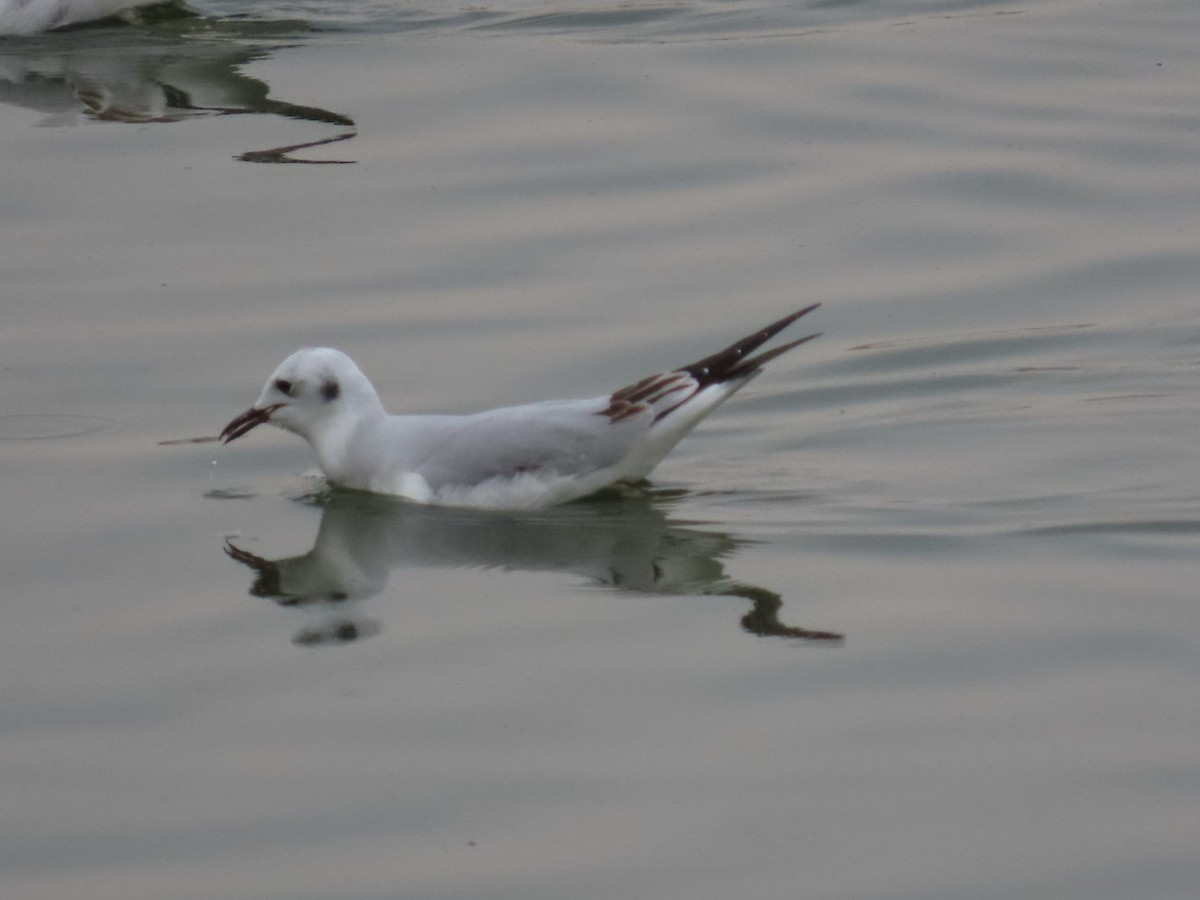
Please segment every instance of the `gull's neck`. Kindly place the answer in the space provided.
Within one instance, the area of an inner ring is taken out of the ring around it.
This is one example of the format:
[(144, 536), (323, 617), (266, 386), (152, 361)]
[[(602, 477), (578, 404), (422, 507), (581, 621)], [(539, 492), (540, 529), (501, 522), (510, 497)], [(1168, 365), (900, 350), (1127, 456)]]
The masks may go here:
[(344, 484), (350, 480), (351, 466), (350, 442), (366, 443), (369, 435), (387, 419), (387, 415), (374, 389), (368, 384), (359, 387), (338, 413), (317, 423), (303, 435), (314, 450), (321, 468), (332, 481)]

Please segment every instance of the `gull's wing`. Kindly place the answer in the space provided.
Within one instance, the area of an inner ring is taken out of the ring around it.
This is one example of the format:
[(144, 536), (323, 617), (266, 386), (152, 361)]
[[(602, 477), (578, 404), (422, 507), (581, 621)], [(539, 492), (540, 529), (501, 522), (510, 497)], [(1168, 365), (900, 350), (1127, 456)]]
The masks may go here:
[(504, 408), (450, 420), (418, 470), (434, 489), (447, 484), (474, 484), (493, 478), (507, 478), (523, 474), (581, 476), (611, 469), (612, 481), (643, 478), (677, 442), (717, 406), (753, 378), (767, 362), (818, 335), (810, 335), (752, 356), (753, 352), (793, 322), (819, 306), (815, 304), (783, 318), (705, 358), (672, 371), (649, 376), (606, 397), (589, 400), (559, 401)]
[(602, 413), (609, 398), (587, 400), (557, 401), (496, 409), (478, 414), (440, 419), (439, 435), (425, 427), (421, 431), (431, 438), (429, 449), (416, 469), (434, 490), (447, 485), (471, 485), (495, 478), (512, 478), (523, 474), (569, 476), (581, 476), (614, 466), (647, 435), (654, 418), (647, 414), (632, 415), (617, 423)]

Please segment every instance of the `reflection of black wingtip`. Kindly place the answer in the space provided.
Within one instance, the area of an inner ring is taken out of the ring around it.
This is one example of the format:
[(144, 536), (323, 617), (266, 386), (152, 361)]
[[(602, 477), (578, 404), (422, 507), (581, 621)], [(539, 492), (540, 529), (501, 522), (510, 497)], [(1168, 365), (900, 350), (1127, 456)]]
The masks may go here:
[(332, 164), (354, 164), (354, 160), (335, 159), (315, 160), (295, 158), (289, 155), (296, 151), (325, 145), (351, 139), (357, 136), (357, 132), (346, 132), (331, 137), (302, 143), (256, 151), (248, 151), (233, 157), (240, 161), (259, 163), (292, 164), (311, 164), (315, 165)]
[(284, 117), (302, 121), (324, 123), (353, 129), (357, 128), (356, 122), (349, 116), (319, 107), (307, 106), (280, 101), (268, 101), (268, 107), (263, 111), (268, 111)]
[(742, 628), (753, 635), (764, 637), (779, 637), (818, 643), (828, 646), (841, 645), (846, 640), (843, 634), (827, 631), (802, 628), (788, 625), (779, 620), (778, 614), (783, 605), (781, 597), (776, 593), (758, 587), (740, 585), (727, 592), (732, 595), (743, 597), (752, 601), (753, 607), (741, 620)]
[(761, 621), (755, 610), (742, 618), (741, 623), (745, 631), (760, 637), (778, 637), (811, 642), (826, 646), (842, 645), (845, 641), (845, 636), (839, 633), (788, 626), (777, 619), (766, 622)]

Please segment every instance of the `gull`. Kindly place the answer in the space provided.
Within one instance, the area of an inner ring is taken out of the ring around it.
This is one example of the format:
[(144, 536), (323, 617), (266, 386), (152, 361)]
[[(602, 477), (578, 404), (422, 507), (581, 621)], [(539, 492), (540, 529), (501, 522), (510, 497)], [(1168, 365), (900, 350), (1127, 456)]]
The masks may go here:
[(814, 304), (777, 321), (714, 354), (677, 369), (649, 376), (602, 397), (541, 402), (464, 415), (388, 415), (370, 381), (346, 353), (327, 347), (303, 347), (284, 360), (267, 381), (256, 403), (226, 426), (219, 437), (226, 445), (264, 422), (298, 434), (309, 443), (328, 482), (339, 487), (401, 497), (422, 504), (511, 509), (550, 506), (582, 498), (610, 486), (643, 480), (678, 442), (706, 416), (760, 373), (765, 363), (819, 335), (812, 334), (754, 355), (756, 350), (789, 325), (821, 304)]
[(158, 4), (164, 0), (0, 0), (0, 35), (28, 35), (56, 28), (105, 18), (119, 14), (135, 7)]

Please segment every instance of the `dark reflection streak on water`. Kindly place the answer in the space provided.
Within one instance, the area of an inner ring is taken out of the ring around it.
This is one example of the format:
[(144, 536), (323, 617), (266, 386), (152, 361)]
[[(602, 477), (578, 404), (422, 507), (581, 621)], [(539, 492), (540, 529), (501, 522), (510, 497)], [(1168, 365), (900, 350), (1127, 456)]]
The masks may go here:
[(355, 160), (336, 159), (324, 160), (316, 160), (295, 158), (289, 155), (296, 151), (334, 143), (350, 139), (356, 136), (357, 132), (347, 132), (327, 138), (260, 151), (250, 151), (237, 155), (235, 158), (241, 161), (263, 163), (311, 164), (315, 165), (328, 164), (354, 164)]
[(1192, 519), (1162, 519), (1150, 521), (1138, 521), (1082, 522), (1064, 523), (1018, 530), (1013, 532), (1017, 536), (1037, 537), (1057, 535), (1108, 535), (1129, 536), (1140, 535), (1163, 536), (1200, 534), (1200, 520)]
[(356, 161), (341, 159), (313, 160), (296, 158), (290, 155), (297, 151), (348, 140), (357, 136), (356, 123), (347, 116), (317, 107), (306, 106), (268, 99), (265, 95), (267, 89), (264, 83), (264, 97), (258, 108), (246, 109), (207, 107), (192, 105), (189, 97), (181, 92), (175, 103), (178, 108), (223, 115), (272, 114), (291, 119), (338, 125), (353, 130), (325, 138), (262, 150), (244, 152), (233, 157), (240, 161), (264, 163), (311, 164), (351, 164)]
[(1003, 344), (1004, 342), (1033, 336), (1054, 335), (1096, 327), (1093, 323), (1068, 324), (992, 331), (969, 332), (950, 335), (880, 341), (849, 347), (848, 351), (887, 350), (905, 347), (929, 347), (927, 346), (991, 343)]
[(756, 635), (838, 645), (844, 638), (839, 633), (789, 626), (778, 619), (783, 599), (771, 590), (728, 579), (722, 562), (746, 542), (723, 532), (701, 530), (669, 519), (662, 509), (662, 499), (635, 496), (521, 514), (425, 507), (340, 492), (320, 497), (322, 518), (313, 549), (298, 556), (270, 560), (226, 541), (225, 554), (257, 573), (250, 594), (271, 599), (282, 607), (306, 608), (320, 617), (318, 622), (301, 630), (293, 640), (299, 644), (340, 644), (377, 633), (381, 626), (358, 613), (363, 601), (384, 591), (392, 568), (408, 566), (497, 569), (504, 571), (569, 572), (615, 590), (657, 595), (694, 594), (737, 597), (751, 601), (752, 609), (740, 622), (745, 630)]
[(78, 437), (95, 433), (111, 428), (116, 424), (115, 420), (108, 417), (89, 415), (44, 413), (46, 414), (24, 414), (0, 415), (0, 440), (42, 440)]

